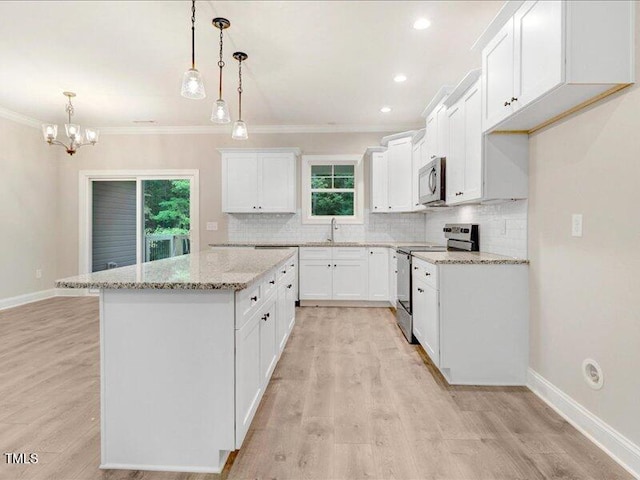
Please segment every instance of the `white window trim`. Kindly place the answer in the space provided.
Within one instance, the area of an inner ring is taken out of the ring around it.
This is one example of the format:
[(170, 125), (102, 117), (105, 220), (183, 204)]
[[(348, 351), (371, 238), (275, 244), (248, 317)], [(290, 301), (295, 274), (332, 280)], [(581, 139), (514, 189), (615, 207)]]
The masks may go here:
[(338, 224), (364, 224), (364, 184), (363, 155), (341, 154), (343, 155), (303, 155), (301, 164), (302, 220), (302, 224), (330, 224), (333, 217), (329, 216), (311, 216), (311, 165), (354, 165), (355, 183), (354, 216), (337, 216), (335, 217)]

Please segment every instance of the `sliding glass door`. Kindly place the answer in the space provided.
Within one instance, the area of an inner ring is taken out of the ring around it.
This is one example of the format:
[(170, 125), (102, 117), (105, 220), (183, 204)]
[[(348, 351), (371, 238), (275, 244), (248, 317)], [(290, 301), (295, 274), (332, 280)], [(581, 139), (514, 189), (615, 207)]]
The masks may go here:
[(81, 172), (81, 184), (80, 199), (84, 209), (80, 221), (80, 273), (103, 270), (167, 258), (190, 253), (197, 245), (197, 209), (197, 171), (183, 171), (190, 174), (181, 175), (179, 170), (165, 173), (155, 172), (145, 173)]

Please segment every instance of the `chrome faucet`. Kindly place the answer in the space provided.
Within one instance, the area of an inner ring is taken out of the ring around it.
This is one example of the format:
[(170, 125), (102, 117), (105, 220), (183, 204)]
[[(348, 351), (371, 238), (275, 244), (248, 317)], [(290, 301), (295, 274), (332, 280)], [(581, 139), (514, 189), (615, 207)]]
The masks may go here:
[(334, 243), (334, 231), (338, 229), (336, 217), (332, 217), (331, 222), (331, 237), (327, 240), (330, 241), (332, 243)]

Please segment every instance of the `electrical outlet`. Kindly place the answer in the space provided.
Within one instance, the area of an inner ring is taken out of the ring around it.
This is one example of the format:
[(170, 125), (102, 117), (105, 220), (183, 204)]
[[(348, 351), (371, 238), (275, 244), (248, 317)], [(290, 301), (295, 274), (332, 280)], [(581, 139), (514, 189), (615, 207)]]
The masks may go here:
[(42, 270), (40, 269), (36, 269), (35, 273), (35, 277), (38, 279), (42, 278)]
[(571, 232), (573, 237), (583, 237), (583, 214), (573, 214), (572, 217)]
[(206, 230), (209, 231), (217, 231), (218, 229), (218, 223), (216, 222), (207, 222), (206, 225)]

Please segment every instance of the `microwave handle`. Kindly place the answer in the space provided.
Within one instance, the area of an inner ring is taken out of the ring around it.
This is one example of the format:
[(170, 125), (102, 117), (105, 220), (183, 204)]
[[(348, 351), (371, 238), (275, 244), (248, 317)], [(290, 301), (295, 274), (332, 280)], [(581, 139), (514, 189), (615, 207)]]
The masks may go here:
[(431, 192), (431, 194), (435, 194), (437, 185), (436, 178), (436, 169), (432, 168), (429, 174), (429, 188)]

